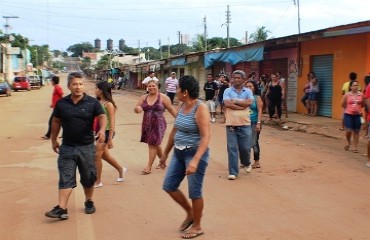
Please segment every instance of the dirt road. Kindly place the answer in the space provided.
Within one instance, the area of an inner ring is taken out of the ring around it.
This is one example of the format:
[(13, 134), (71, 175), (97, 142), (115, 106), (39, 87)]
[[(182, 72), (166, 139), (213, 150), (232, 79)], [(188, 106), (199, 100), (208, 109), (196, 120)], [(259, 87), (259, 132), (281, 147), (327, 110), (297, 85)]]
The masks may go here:
[[(10, 98), (0, 97), (1, 116), (0, 121), (0, 239), (9, 240), (43, 239), (100, 240), (116, 240), (120, 239), (135, 240), (159, 240), (181, 239), (177, 229), (184, 217), (184, 212), (160, 189), (165, 171), (153, 169), (152, 174), (145, 176), (139, 175), (147, 160), (147, 146), (139, 142), (142, 115), (133, 114), (133, 108), (138, 98), (136, 93), (120, 91), (113, 96), (118, 104), (117, 120), (118, 124), (113, 153), (128, 169), (126, 182), (115, 183), (117, 174), (112, 167), (104, 164), (103, 175), (104, 187), (96, 189), (94, 199), (98, 211), (94, 215), (86, 215), (83, 211), (84, 196), (80, 186), (73, 192), (68, 206), (70, 217), (66, 222), (43, 217), (45, 212), (57, 204), (57, 185), (56, 154), (52, 151), (50, 142), (40, 139), (47, 129), (47, 121), (51, 111), (49, 107), (52, 86), (29, 92), (14, 92)], [(326, 239), (331, 240), (370, 239), (370, 170), (364, 167), (366, 157), (362, 154), (357, 154), (343, 150), (344, 141), (319, 136), (289, 131), (282, 131), (265, 126), (261, 135), (262, 168), (249, 174), (242, 173), (237, 181), (227, 181), (227, 161), (225, 133), (224, 126), (219, 122), (212, 125), (211, 156), (206, 178), (204, 191), (205, 203), (203, 226), (205, 234), (198, 239), (224, 240), (269, 239), (273, 240), (292, 239)], [(172, 126), (173, 120), (167, 114), (169, 123), (167, 134)], [(62, 85), (68, 94), (64, 79)], [(87, 91), (93, 94), (91, 84)], [(187, 189), (185, 183), (181, 189)]]

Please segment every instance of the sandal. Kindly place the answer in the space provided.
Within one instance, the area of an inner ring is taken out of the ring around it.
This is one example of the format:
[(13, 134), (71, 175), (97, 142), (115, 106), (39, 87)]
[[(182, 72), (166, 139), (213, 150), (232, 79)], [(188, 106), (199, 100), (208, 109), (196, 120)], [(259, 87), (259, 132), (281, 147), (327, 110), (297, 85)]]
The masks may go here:
[(357, 150), (353, 150), (353, 153), (359, 153), (359, 151)]
[(182, 232), (189, 228), (193, 223), (193, 220), (185, 220), (181, 225), (179, 230)]
[(345, 145), (344, 148), (347, 152), (348, 151), (350, 147), (349, 145)]
[(254, 163), (253, 165), (252, 163), (252, 167), (253, 169), (260, 168), (260, 164), (258, 163), (259, 164)]
[(151, 173), (151, 171), (142, 170), (141, 173), (143, 175), (147, 175)]
[(183, 239), (192, 239), (200, 236), (204, 234), (204, 232), (194, 232), (188, 231), (190, 232), (187, 232), (181, 236)]

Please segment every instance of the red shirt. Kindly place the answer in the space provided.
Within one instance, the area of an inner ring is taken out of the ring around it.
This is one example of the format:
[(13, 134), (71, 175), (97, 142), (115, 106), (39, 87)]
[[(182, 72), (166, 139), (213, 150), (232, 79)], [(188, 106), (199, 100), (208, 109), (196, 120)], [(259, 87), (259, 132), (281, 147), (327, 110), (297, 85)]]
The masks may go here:
[(63, 91), (59, 84), (55, 84), (57, 85), (54, 85), (54, 89), (52, 95), (52, 99), (51, 108), (55, 108), (55, 106), (58, 100), (62, 98), (64, 93), (63, 92)]
[[(370, 97), (370, 84), (368, 84), (365, 91), (365, 99), (369, 99)], [(369, 123), (370, 121), (370, 111), (368, 111), (367, 114), (367, 118), (366, 118)]]

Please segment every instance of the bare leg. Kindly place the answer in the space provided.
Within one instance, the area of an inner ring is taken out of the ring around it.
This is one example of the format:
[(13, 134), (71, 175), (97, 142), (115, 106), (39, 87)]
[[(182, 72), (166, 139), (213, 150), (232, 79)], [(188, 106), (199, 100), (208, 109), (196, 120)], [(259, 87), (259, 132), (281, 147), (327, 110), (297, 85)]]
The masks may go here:
[(359, 132), (354, 131), (356, 132), (354, 132), (353, 141), (354, 151), (357, 151), (357, 148), (359, 140)]
[(94, 191), (94, 187), (89, 187), (91, 188), (84, 188), (85, 200), (85, 201), (90, 200), (92, 200), (93, 193)]
[(159, 146), (155, 145), (149, 145), (148, 143), (149, 151), (149, 157), (148, 161), (147, 166), (145, 169), (145, 170), (147, 173), (151, 172), (151, 169), (154, 161), (157, 155), (157, 151), (158, 151), (157, 147)]
[(102, 181), (102, 169), (103, 165), (102, 162), (102, 158), (106, 144), (102, 143), (97, 143), (96, 146), (95, 163), (96, 163), (97, 175), (96, 174), (97, 178), (95, 184), (97, 185), (101, 183)]
[(102, 158), (117, 170), (119, 174), (119, 177), (122, 178), (123, 176), (123, 168), (117, 161), (110, 153), (108, 147), (109, 146), (105, 146), (105, 149)]
[[(195, 220), (193, 214), (193, 210), (191, 206), (185, 196), (180, 190), (178, 190), (171, 192), (167, 191), (167, 193), (171, 196), (173, 200), (179, 204), (185, 211), (187, 215), (185, 221)], [(199, 220), (198, 223), (200, 222)]]
[(193, 212), (193, 224), (189, 232), (199, 232), (202, 230), (201, 227), (201, 221), (202, 213), (204, 205), (204, 201), (203, 198), (198, 198), (200, 199), (194, 199), (192, 200)]
[(351, 140), (352, 132), (350, 131), (346, 131), (346, 135), (347, 145), (349, 148), (351, 145)]
[(70, 196), (72, 192), (72, 188), (67, 188), (69, 189), (59, 189), (59, 204), (60, 208), (65, 209), (67, 208), (68, 201)]

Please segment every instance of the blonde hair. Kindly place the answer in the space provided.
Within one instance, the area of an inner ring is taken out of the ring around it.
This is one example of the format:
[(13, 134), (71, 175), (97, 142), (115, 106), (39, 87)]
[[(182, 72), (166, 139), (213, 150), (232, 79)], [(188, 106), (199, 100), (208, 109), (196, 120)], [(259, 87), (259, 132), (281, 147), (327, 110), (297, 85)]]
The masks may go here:
[(154, 80), (150, 80), (147, 82), (147, 86), (148, 85), (153, 82), (154, 83), (158, 86), (158, 81)]

